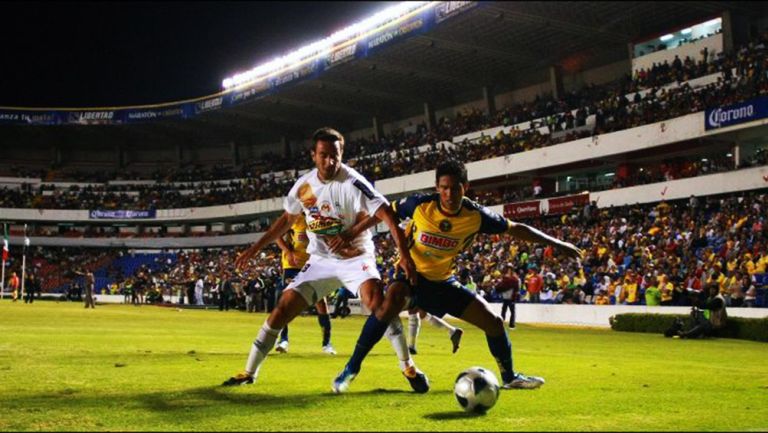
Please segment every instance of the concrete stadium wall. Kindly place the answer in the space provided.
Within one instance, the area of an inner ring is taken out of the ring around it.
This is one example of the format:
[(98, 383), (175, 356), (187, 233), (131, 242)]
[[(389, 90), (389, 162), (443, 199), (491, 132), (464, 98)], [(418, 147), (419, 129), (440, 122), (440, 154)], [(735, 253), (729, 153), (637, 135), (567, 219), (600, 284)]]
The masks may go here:
[[(536, 304), (524, 304), (516, 304), (516, 323), (606, 327), (610, 327), (609, 318), (614, 315), (623, 313), (676, 314), (690, 314), (690, 307), (657, 307), (618, 305), (599, 306), (595, 305)], [(730, 317), (757, 318), (768, 317), (768, 308), (730, 308), (726, 311)], [(349, 306), (352, 314), (360, 315), (365, 314), (358, 299), (350, 299)], [(495, 313), (500, 315), (502, 303), (489, 303), (490, 309)], [(407, 317), (408, 312), (403, 312), (400, 317)], [(449, 314), (446, 318), (452, 318)]]
[[(156, 249), (169, 248), (173, 249), (184, 248), (205, 248), (247, 245), (255, 243), (264, 233), (241, 234), (214, 236), (186, 237), (133, 238), (118, 238), (114, 237), (94, 238), (50, 237), (30, 237), (31, 246), (81, 247), (121, 248)], [(23, 245), (23, 236), (9, 236), (9, 244), (19, 246)]]
[(664, 182), (647, 185), (595, 192), (590, 194), (590, 199), (597, 201), (598, 207), (622, 206), (626, 204), (658, 202), (662, 200), (671, 200), (688, 198), (692, 195), (701, 196), (704, 191), (708, 195), (713, 195), (748, 190), (768, 188), (768, 166), (762, 166), (735, 171)]

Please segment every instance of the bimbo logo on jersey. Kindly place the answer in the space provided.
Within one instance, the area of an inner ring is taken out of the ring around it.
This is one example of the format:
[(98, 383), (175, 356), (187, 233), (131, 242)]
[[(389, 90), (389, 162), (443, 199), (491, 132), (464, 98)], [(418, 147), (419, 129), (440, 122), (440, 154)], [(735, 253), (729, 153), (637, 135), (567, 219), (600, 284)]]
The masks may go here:
[(419, 236), (419, 242), (427, 246), (435, 248), (441, 250), (451, 250), (457, 247), (459, 243), (458, 239), (451, 238), (436, 234), (427, 232), (422, 232)]
[(741, 103), (728, 106), (710, 109), (705, 112), (705, 129), (707, 130), (719, 128), (768, 117), (768, 98), (762, 97)]

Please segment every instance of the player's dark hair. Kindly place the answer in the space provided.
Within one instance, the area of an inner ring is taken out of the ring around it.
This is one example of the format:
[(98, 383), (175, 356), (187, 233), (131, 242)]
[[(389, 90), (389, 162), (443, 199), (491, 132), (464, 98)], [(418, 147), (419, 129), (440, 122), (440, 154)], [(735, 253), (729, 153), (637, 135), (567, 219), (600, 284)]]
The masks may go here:
[(445, 176), (452, 176), (458, 179), (460, 183), (464, 184), (468, 182), (467, 171), (463, 163), (456, 160), (451, 159), (442, 163), (437, 167), (436, 172), (436, 183), (439, 182), (440, 177)]
[(340, 145), (340, 150), (343, 154), (344, 148), (344, 138), (342, 134), (336, 130), (332, 128), (328, 127), (323, 127), (318, 129), (313, 133), (312, 138), (312, 150), (315, 151), (316, 150), (316, 146), (319, 141), (324, 141), (332, 143), (338, 141)]

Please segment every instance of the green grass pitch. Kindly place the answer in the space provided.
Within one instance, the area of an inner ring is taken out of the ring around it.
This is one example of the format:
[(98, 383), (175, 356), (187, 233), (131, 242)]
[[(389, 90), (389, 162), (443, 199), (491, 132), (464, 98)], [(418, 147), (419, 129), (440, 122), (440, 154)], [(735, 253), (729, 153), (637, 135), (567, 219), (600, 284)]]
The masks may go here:
[(100, 305), (94, 310), (84, 310), (81, 304), (44, 302), (29, 305), (0, 301), (0, 430), (236, 430), (397, 431), (626, 430), (768, 430), (768, 347), (764, 343), (724, 339), (689, 341), (665, 339), (660, 335), (620, 333), (607, 330), (521, 326), (510, 332), (516, 370), (545, 377), (548, 383), (538, 390), (503, 390), (496, 406), (485, 416), (469, 416), (461, 412), (452, 392), (454, 378), (465, 368), (479, 364), (498, 372), (481, 332), (464, 324), (465, 334), (460, 351), (452, 356), (447, 334), (424, 323), (421, 332), (416, 364), (430, 376), (432, 388), (427, 395), (414, 395), (399, 371), (394, 353), (386, 338), (375, 347), (347, 395), (333, 395), (329, 385), (350, 354), (363, 323), (361, 316), (333, 320), (333, 343), (339, 352), (334, 358), (320, 352), (320, 332), (315, 316), (299, 317), (290, 327), (291, 346), (288, 354), (270, 354), (255, 385), (231, 389), (217, 386), (226, 378), (242, 369), (251, 343), (266, 315), (238, 312), (198, 311), (148, 306)]

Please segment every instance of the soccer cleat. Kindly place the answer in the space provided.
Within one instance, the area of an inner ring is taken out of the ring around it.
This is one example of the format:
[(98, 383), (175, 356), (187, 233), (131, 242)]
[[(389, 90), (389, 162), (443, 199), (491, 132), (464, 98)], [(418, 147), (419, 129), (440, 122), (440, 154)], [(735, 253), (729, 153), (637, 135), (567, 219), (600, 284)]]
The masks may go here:
[(409, 346), (408, 349), (410, 355), (416, 355), (418, 353), (415, 347), (413, 346)]
[(222, 383), (222, 386), (236, 386), (253, 384), (255, 380), (253, 376), (243, 372), (244, 373), (239, 373), (233, 377), (230, 377), (229, 379)]
[(458, 351), (460, 342), (463, 335), (463, 330), (460, 328), (456, 328), (454, 332), (451, 334), (450, 338), (453, 345), (452, 353), (456, 353)]
[(323, 346), (322, 351), (327, 354), (330, 355), (336, 355), (337, 353), (333, 346), (330, 344)]
[(287, 340), (283, 340), (279, 342), (275, 348), (276, 352), (283, 353), (287, 353), (288, 351), (289, 342)]
[(526, 376), (521, 373), (517, 373), (512, 380), (503, 384), (502, 389), (534, 389), (538, 388), (544, 384), (545, 382), (544, 378), (533, 376)]
[(413, 390), (417, 393), (427, 393), (429, 390), (429, 382), (427, 377), (424, 373), (419, 370), (414, 366), (410, 366), (403, 370), (403, 375), (405, 376)]
[(337, 394), (347, 392), (351, 383), (356, 376), (356, 374), (349, 371), (347, 366), (345, 366), (344, 370), (333, 380), (332, 385), (332, 391)]

